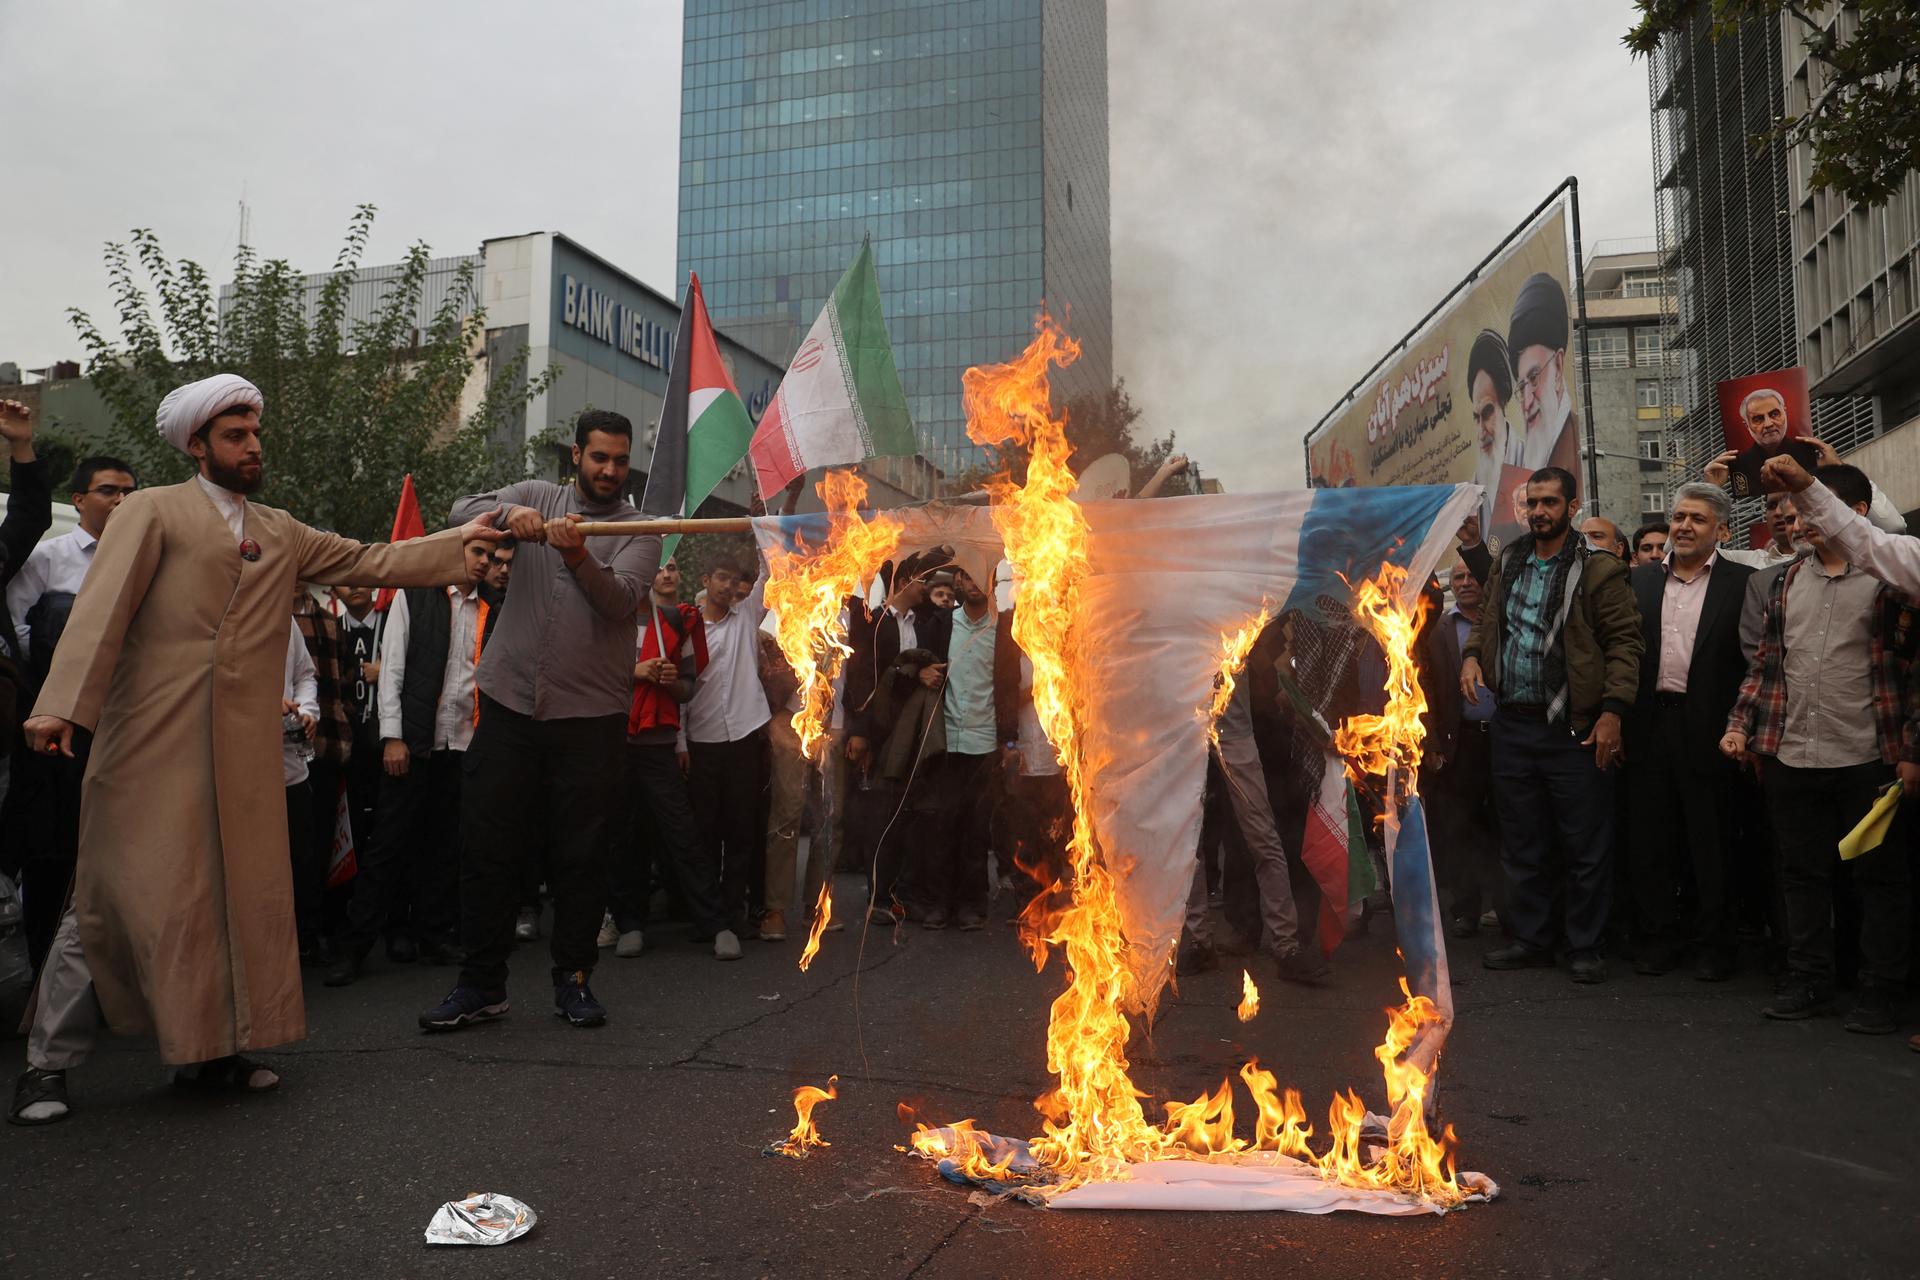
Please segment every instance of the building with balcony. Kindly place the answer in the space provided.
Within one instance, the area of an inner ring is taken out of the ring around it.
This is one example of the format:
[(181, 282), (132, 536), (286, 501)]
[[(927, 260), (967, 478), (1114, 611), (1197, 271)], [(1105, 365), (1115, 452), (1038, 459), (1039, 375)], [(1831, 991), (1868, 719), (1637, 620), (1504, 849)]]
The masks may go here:
[(1672, 309), (1655, 239), (1600, 241), (1585, 251), (1583, 273), (1585, 300), (1585, 366), (1592, 405), (1594, 490), (1599, 497), (1589, 510), (1613, 519), (1628, 535), (1636, 525), (1665, 514), (1678, 470), (1670, 462), (1670, 428), (1685, 412), (1676, 399), (1681, 384), (1669, 375), (1666, 351), (1667, 315)]

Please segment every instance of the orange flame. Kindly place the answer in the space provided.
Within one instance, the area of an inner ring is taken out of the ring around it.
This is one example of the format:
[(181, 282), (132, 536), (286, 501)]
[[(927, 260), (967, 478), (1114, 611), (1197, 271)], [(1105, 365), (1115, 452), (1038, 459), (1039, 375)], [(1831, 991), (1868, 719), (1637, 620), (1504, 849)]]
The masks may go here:
[[(1235, 1135), (1231, 1081), (1189, 1103), (1169, 1102), (1164, 1126), (1148, 1121), (1125, 1058), (1131, 1026), (1122, 1011), (1135, 993), (1113, 873), (1093, 836), (1085, 735), (1091, 701), (1090, 673), (1075, 624), (1088, 558), (1088, 527), (1075, 501), (1063, 425), (1051, 415), (1048, 369), (1077, 359), (1079, 347), (1043, 314), (1030, 347), (1009, 364), (968, 369), (963, 380), (969, 435), (977, 444), (1023, 448), (1029, 457), (1024, 484), (1004, 474), (989, 482), (995, 524), (1022, 588), (1014, 636), (1034, 667), (1034, 708), (1062, 763), (1073, 803), (1070, 904), (1058, 909), (1043, 894), (1021, 919), (1039, 965), (1054, 945), (1066, 951), (1069, 984), (1050, 1008), (1047, 1063), (1058, 1083), (1037, 1102), (1045, 1132), (1030, 1143), (1031, 1153), (1063, 1189), (1089, 1181), (1125, 1177), (1128, 1163), (1163, 1158), (1224, 1159), (1257, 1150), (1303, 1160), (1329, 1181), (1358, 1188), (1389, 1189), (1451, 1205), (1465, 1196), (1452, 1174), (1452, 1130), (1434, 1139), (1424, 1117), (1432, 1079), (1406, 1052), (1441, 1014), (1422, 997), (1389, 1012), (1388, 1039), (1379, 1049), (1392, 1113), (1384, 1135), (1368, 1131), (1366, 1107), (1351, 1090), (1335, 1097), (1329, 1111), (1330, 1148), (1316, 1155), (1307, 1144), (1313, 1133), (1297, 1090), (1278, 1091), (1274, 1076), (1251, 1061), (1240, 1072), (1258, 1112), (1252, 1144)], [(1390, 566), (1356, 593), (1355, 612), (1383, 643), (1391, 671), (1387, 712), (1341, 725), (1339, 746), (1366, 772), (1410, 774), (1417, 765), (1424, 699), (1412, 665), (1421, 607), (1399, 604), (1405, 573)], [(985, 1136), (968, 1121), (941, 1130), (918, 1125), (913, 1150), (933, 1158), (958, 1157), (970, 1175), (991, 1180), (998, 1168), (981, 1152)], [(1222, 678), (1204, 717), (1213, 720), (1232, 694), (1232, 681), (1269, 618), (1266, 609), (1251, 624), (1223, 638)], [(1243, 971), (1243, 1021), (1257, 1011), (1258, 990)]]
[(799, 958), (798, 964), (801, 971), (807, 971), (819, 950), (821, 936), (831, 920), (831, 881), (824, 881), (815, 908), (807, 942)]
[(1218, 722), (1230, 703), (1236, 688), (1238, 675), (1243, 670), (1253, 648), (1272, 619), (1271, 607), (1263, 602), (1258, 614), (1240, 629), (1222, 636), (1222, 656), (1209, 705), (1201, 714), (1213, 744), (1218, 747)]
[(825, 1089), (809, 1085), (802, 1085), (793, 1092), (797, 1122), (786, 1139), (769, 1149), (769, 1153), (778, 1153), (797, 1158), (804, 1158), (811, 1148), (830, 1146), (813, 1123), (812, 1114), (819, 1102), (837, 1099), (837, 1075), (832, 1075)]
[(1248, 971), (1243, 969), (1243, 997), (1237, 1008), (1237, 1019), (1243, 1023), (1250, 1022), (1258, 1013), (1260, 1001), (1259, 992)]
[(933, 1160), (954, 1159), (965, 1176), (982, 1181), (999, 1181), (1006, 1177), (1015, 1156), (1011, 1150), (997, 1162), (990, 1159), (987, 1150), (993, 1136), (976, 1126), (971, 1119), (962, 1119), (948, 1126), (937, 1128), (918, 1123), (910, 1141), (916, 1153)]
[(859, 508), (867, 493), (866, 482), (851, 471), (827, 471), (817, 488), (829, 517), (828, 537), (820, 547), (802, 546), (796, 554), (777, 547), (769, 552), (765, 602), (777, 618), (776, 639), (783, 654), (800, 681), (800, 707), (791, 720), (806, 759), (815, 760), (830, 708), (832, 687), (851, 648), (846, 644), (840, 616), (848, 596), (857, 594), (896, 550), (903, 529), (896, 519), (878, 512), (863, 520)]
[(1388, 661), (1387, 704), (1383, 714), (1354, 716), (1335, 728), (1334, 747), (1346, 758), (1349, 775), (1358, 782), (1363, 774), (1397, 776), (1405, 795), (1412, 795), (1425, 731), (1421, 718), (1429, 708), (1417, 676), (1413, 647), (1427, 610), (1425, 594), (1417, 595), (1411, 607), (1402, 602), (1408, 573), (1398, 565), (1386, 564), (1374, 578), (1362, 581), (1354, 592), (1354, 614), (1380, 643)]

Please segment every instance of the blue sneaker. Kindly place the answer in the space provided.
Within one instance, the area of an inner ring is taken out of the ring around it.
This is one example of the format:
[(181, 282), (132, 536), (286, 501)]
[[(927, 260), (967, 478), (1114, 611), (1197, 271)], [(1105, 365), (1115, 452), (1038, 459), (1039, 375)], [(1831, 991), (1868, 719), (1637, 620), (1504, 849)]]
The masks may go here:
[(555, 1013), (577, 1027), (596, 1027), (606, 1022), (606, 1010), (593, 996), (587, 984), (588, 970), (556, 971), (554, 978)]
[(438, 1005), (420, 1014), (418, 1021), (423, 1031), (455, 1031), (469, 1023), (494, 1019), (508, 1013), (509, 1006), (504, 989), (488, 991), (457, 984)]

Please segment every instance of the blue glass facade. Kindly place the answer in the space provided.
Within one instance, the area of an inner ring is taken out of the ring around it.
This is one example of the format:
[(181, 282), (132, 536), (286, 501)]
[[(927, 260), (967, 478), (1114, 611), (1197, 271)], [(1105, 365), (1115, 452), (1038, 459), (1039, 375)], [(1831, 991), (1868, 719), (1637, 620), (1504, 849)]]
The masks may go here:
[(1071, 304), (1074, 329), (1088, 344), (1077, 384), (1111, 380), (1111, 310), (1108, 256), (1105, 10), (1100, 0), (685, 0), (679, 236), (680, 271), (699, 271), (716, 323), (784, 363), (865, 236), (871, 235), (890, 333), (916, 424), (930, 447), (965, 445), (959, 378), (968, 365), (1005, 360), (1026, 344), (1037, 306)]

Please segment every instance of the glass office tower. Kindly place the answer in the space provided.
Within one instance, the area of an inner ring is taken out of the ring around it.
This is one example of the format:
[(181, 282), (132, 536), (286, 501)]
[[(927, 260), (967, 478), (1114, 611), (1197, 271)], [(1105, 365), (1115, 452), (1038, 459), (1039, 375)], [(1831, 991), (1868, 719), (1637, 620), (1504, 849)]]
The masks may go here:
[(1112, 382), (1105, 4), (1100, 0), (685, 0), (678, 265), (699, 272), (716, 323), (784, 364), (866, 235), (871, 235), (887, 319), (913, 416), (929, 457), (950, 471), (970, 465), (959, 386), (965, 367), (1008, 359), (1026, 344), (1039, 305), (1068, 310), (1085, 355), (1060, 388), (1068, 394)]

